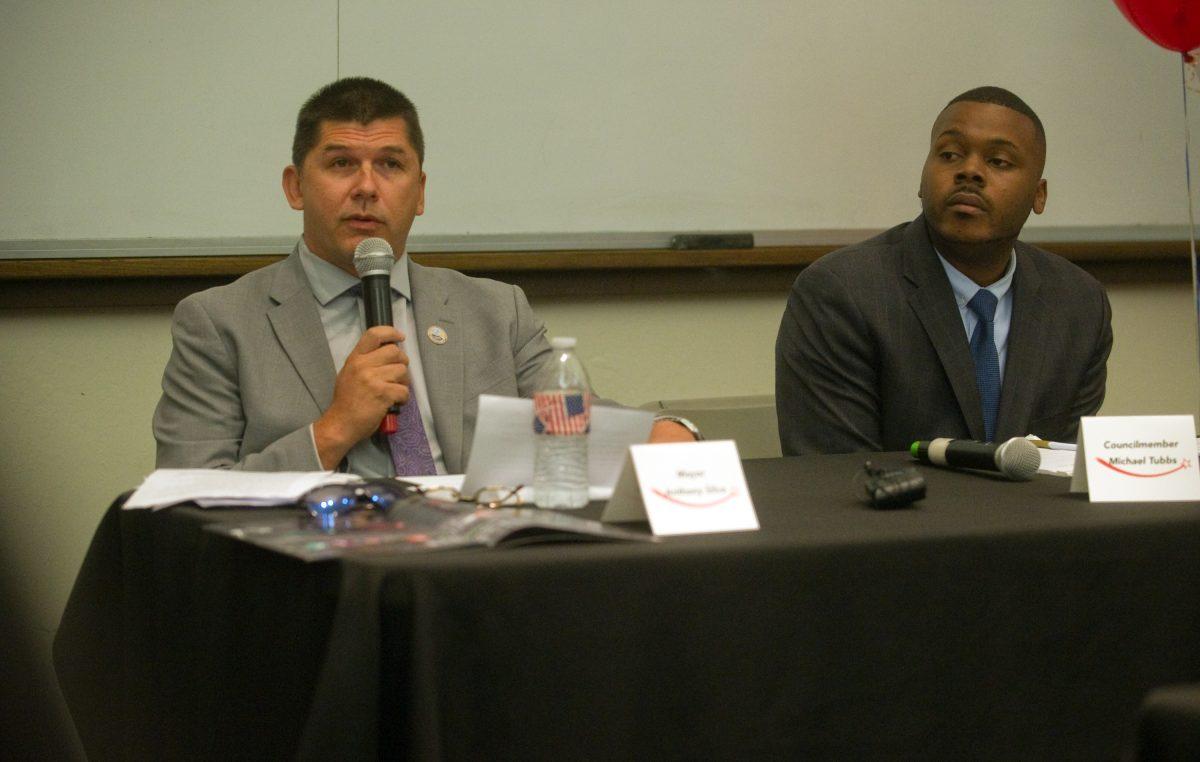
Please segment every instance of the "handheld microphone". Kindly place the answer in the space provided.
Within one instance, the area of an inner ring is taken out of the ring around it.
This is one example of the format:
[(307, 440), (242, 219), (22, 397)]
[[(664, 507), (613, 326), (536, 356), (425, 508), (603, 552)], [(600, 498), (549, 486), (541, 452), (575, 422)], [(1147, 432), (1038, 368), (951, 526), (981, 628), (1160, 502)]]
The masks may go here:
[(910, 450), (913, 457), (922, 462), (940, 466), (995, 471), (1012, 480), (1025, 481), (1032, 479), (1040, 466), (1040, 453), (1037, 447), (1026, 439), (1013, 438), (999, 444), (944, 438), (940, 438), (930, 441), (917, 441), (912, 444)]
[[(353, 259), (354, 266), (361, 280), (367, 328), (381, 325), (393, 325), (393, 316), (391, 302), (390, 274), (396, 260), (391, 245), (384, 239), (375, 237), (362, 240), (356, 247)], [(399, 408), (393, 404), (380, 423), (379, 432), (385, 436), (397, 432)]]

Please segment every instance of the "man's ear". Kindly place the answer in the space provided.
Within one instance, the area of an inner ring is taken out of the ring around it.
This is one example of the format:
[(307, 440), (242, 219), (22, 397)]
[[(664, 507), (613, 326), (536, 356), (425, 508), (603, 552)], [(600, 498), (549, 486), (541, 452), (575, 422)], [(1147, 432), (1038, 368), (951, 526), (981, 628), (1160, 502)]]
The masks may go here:
[(1040, 179), (1037, 188), (1032, 209), (1035, 214), (1042, 214), (1045, 208), (1048, 192), (1048, 182), (1044, 179)]
[(293, 165), (289, 165), (284, 169), (282, 179), (282, 185), (285, 196), (290, 207), (295, 210), (304, 210), (303, 196), (301, 190), (301, 182), (299, 169)]

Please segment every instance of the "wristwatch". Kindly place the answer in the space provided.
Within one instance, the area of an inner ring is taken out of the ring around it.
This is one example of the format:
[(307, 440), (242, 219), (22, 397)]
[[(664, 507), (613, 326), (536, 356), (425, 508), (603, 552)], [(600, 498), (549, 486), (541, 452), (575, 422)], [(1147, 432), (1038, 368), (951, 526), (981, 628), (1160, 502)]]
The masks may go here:
[(656, 415), (653, 422), (663, 421), (667, 421), (675, 423), (682, 426), (692, 434), (696, 441), (704, 441), (704, 437), (699, 428), (688, 419), (672, 415)]

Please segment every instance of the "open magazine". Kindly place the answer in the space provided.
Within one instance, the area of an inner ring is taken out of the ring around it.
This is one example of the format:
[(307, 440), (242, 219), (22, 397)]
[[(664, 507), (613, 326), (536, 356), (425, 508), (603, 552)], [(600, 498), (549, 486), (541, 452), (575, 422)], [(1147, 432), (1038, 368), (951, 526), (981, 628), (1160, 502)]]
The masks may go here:
[(282, 553), (311, 561), (368, 553), (390, 553), (451, 548), (513, 546), (540, 543), (591, 541), (624, 541), (657, 542), (653, 536), (551, 511), (532, 508), (489, 508), (412, 496), (395, 502), (387, 511), (357, 511), (339, 517), (332, 529), (324, 529), (306, 512), (298, 511), (296, 517), (270, 518), (248, 514), (245, 521), (208, 524), (207, 529)]

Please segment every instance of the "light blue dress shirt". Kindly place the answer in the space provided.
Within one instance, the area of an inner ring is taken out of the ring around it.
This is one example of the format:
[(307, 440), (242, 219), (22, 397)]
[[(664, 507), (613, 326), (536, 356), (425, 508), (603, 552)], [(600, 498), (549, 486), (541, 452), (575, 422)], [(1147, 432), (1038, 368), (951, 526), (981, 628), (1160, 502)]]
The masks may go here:
[(1011, 288), (1017, 260), (1014, 252), (1010, 254), (1010, 261), (1005, 273), (998, 281), (985, 287), (981, 287), (967, 276), (958, 270), (935, 250), (950, 282), (963, 323), (968, 343), (978, 321), (976, 315), (968, 308), (967, 304), (981, 288), (985, 288), (993, 293), (997, 298), (998, 302), (994, 318), (994, 341), (998, 352), (1001, 380), (1003, 380), (1006, 361), (1007, 340), (1011, 323), (1013, 297)]
[[(299, 249), (302, 266), (319, 305), (318, 309), (327, 339), (335, 370), (339, 372), (366, 328), (363, 301), (350, 292), (361, 280), (313, 254), (301, 238)], [(438, 474), (446, 473), (441, 450), (436, 437), (419, 352), (419, 343), (410, 328), (416, 325), (413, 314), (406, 254), (401, 254), (391, 272), (393, 323), (407, 337), (401, 347), (408, 356), (411, 391), (415, 396)], [(347, 455), (350, 472), (369, 477), (390, 477), (395, 474), (390, 452), (376, 445), (372, 437), (355, 444)]]

